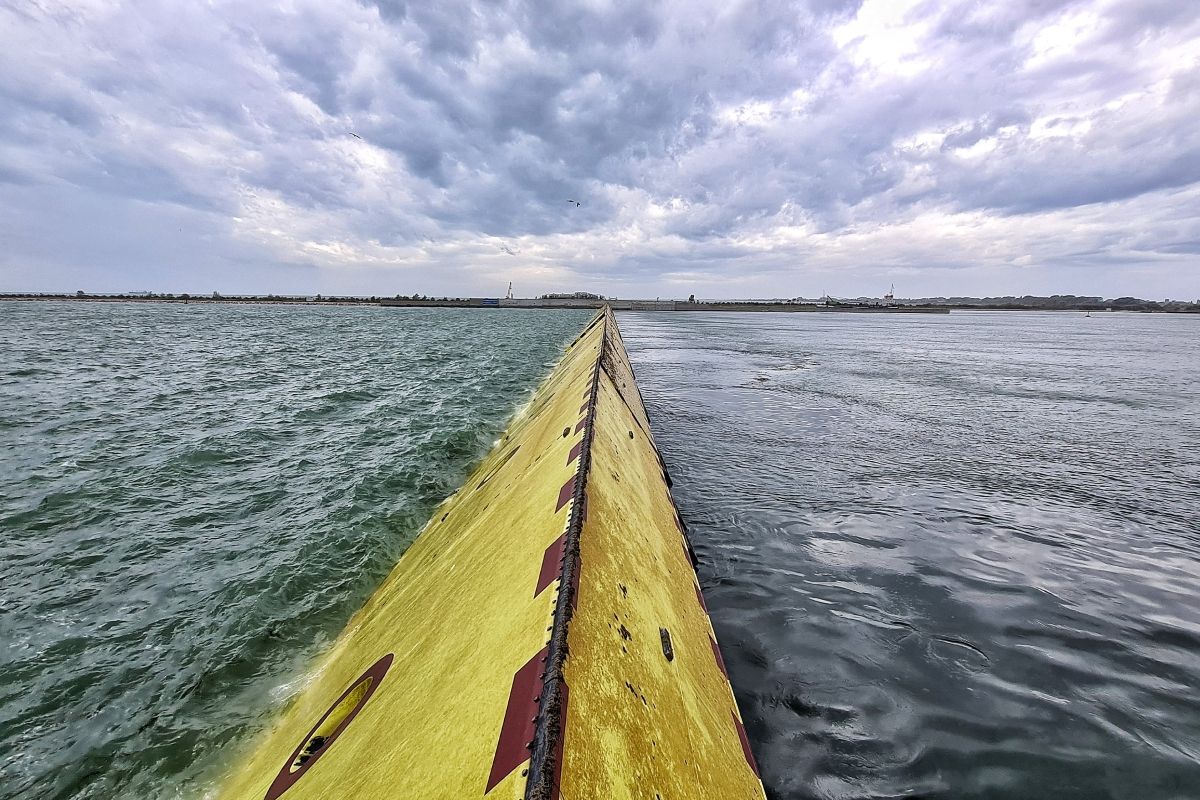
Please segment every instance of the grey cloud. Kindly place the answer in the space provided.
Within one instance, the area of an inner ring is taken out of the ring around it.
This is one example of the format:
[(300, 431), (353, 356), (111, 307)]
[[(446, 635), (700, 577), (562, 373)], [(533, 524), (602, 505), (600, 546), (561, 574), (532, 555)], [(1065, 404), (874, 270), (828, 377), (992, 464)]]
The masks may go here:
[[(862, 12), (867, 37), (881, 10), (854, 0), (761, 0), (737, 6), (619, 2), (601, 8), (561, 2), (296, 2), (288, 10), (232, 4), (171, 10), (137, 7), (42, 14), (9, 10), (0, 58), (0, 181), (10, 186), (57, 182), (122, 203), (168, 205), (241, 220), (226, 233), (286, 248), (287, 233), (362, 253), (379, 243), (407, 257), (430, 241), (467, 243), (480, 237), (539, 241), (579, 275), (647, 285), (678, 269), (724, 278), (775, 275), (789, 261), (780, 248), (816, 257), (794, 238), (778, 239), (781, 225), (851, 242), (862, 232), (904, 225), (921, 214), (1046, 215), (1102, 204), (1131, 203), (1128, 218), (1162, 212), (1143, 197), (1200, 183), (1200, 134), (1193, 133), (1200, 97), (1194, 70), (1171, 71), (1166, 100), (1147, 99), (1158, 53), (1200, 37), (1198, 22), (1175, 2), (1025, 0), (989, 5), (966, 2), (916, 4), (904, 17), (919, 69), (887, 62), (889, 38), (839, 45), (836, 30)], [(1076, 11), (1100, 15), (1086, 46), (1036, 61), (1031, 37)], [(1161, 253), (1190, 254), (1186, 235), (1138, 245)], [(929, 242), (914, 246), (925, 264), (958, 263)], [(590, 245), (599, 252), (577, 265), (568, 259)], [(1116, 252), (1121, 236), (1097, 243), (1097, 252)]]

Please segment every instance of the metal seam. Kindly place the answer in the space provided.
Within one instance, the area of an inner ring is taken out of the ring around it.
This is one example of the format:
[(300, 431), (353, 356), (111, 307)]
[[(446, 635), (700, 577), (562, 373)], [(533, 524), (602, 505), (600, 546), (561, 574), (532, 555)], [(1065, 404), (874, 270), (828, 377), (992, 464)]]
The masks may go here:
[[(587, 477), (591, 462), (591, 453), (602, 363), (607, 344), (610, 312), (607, 307), (601, 311), (602, 331), (589, 394), (589, 407), (581, 452), (576, 473), (574, 491), (564, 546), (564, 552), (547, 659), (533, 742), (525, 800), (552, 800), (556, 795), (554, 761), (563, 732), (564, 688), (563, 668), (568, 652), (567, 633), (575, 602), (576, 575), (579, 569), (580, 545)], [(593, 327), (594, 323), (587, 326), (585, 333)]]

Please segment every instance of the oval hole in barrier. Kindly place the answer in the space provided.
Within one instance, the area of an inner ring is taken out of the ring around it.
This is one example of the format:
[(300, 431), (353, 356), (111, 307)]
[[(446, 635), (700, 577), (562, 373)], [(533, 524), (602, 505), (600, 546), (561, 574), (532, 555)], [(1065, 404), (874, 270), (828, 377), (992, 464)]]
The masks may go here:
[(281, 768), (265, 795), (264, 800), (275, 800), (295, 784), (330, 748), (365, 705), (378, 688), (394, 659), (394, 654), (389, 653), (378, 660), (347, 688), (343, 693), (326, 711), (299, 744)]

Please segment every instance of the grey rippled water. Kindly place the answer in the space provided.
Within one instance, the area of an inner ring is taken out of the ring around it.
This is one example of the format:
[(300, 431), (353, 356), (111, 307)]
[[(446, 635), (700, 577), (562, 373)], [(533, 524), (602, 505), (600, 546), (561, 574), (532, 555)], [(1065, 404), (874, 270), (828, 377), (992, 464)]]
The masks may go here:
[(358, 609), (441, 500), (453, 491), (589, 317), (590, 313), (354, 308), (2, 302), (0, 317), (0, 798), (197, 797), (230, 748), (271, 715), (294, 679)]
[(701, 560), (701, 579), (771, 798), (1199, 798), (1200, 778), (1200, 318), (1116, 314), (958, 313), (947, 316), (625, 314), (618, 317), (679, 502)]
[[(1200, 348), (1193, 318), (1124, 315), (958, 314), (948, 316), (622, 314), (619, 320), (701, 561), (701, 578), (772, 798), (1200, 798), (1200, 527)], [(247, 734), (269, 718), (292, 685), (382, 578), (440, 500), (451, 493), (588, 316), (587, 312), (405, 311), (359, 308), (4, 303), (0, 310), (0, 798), (198, 797)]]

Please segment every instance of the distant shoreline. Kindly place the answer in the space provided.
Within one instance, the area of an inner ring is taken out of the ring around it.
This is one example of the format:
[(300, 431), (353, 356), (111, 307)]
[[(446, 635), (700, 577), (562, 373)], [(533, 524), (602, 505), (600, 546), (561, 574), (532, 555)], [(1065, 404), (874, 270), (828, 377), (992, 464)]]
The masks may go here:
[(209, 297), (190, 297), (186, 299), (173, 297), (87, 296), (83, 297), (71, 296), (0, 294), (0, 301), (46, 302), (113, 303), (136, 303), (234, 305), (269, 305), (380, 306), (380, 300), (343, 298), (315, 301), (298, 298), (252, 298), (224, 297), (217, 299)]
[(2, 294), (0, 300), (33, 302), (140, 303), (227, 305), (367, 306), (401, 308), (457, 308), (551, 310), (597, 309), (607, 304), (617, 311), (685, 311), (816, 313), (842, 312), (853, 313), (913, 313), (944, 314), (949, 312), (950, 307), (896, 305), (890, 306), (846, 303), (828, 305), (772, 302), (766, 301), (694, 303), (684, 301), (584, 300), (553, 300), (525, 299), (507, 302), (482, 298), (432, 300), (415, 300), (388, 298), (324, 298), (320, 299), (251, 297), (147, 297), (125, 296), (22, 295)]
[(1059, 306), (1008, 304), (929, 303), (898, 301), (893, 305), (874, 304), (860, 301), (833, 301), (828, 303), (763, 301), (699, 301), (550, 298), (511, 299), (483, 298), (446, 298), (283, 296), (97, 295), (22, 293), (0, 293), (0, 300), (34, 302), (139, 303), (229, 305), (363, 306), (405, 308), (444, 308), (597, 309), (606, 304), (619, 311), (729, 312), (773, 313), (922, 313), (943, 314), (953, 311), (1057, 311), (1102, 313), (1120, 311), (1144, 313), (1200, 314), (1200, 304), (1172, 303), (1172, 307), (1164, 308), (1157, 302), (1123, 298), (1111, 304), (1086, 304)]

